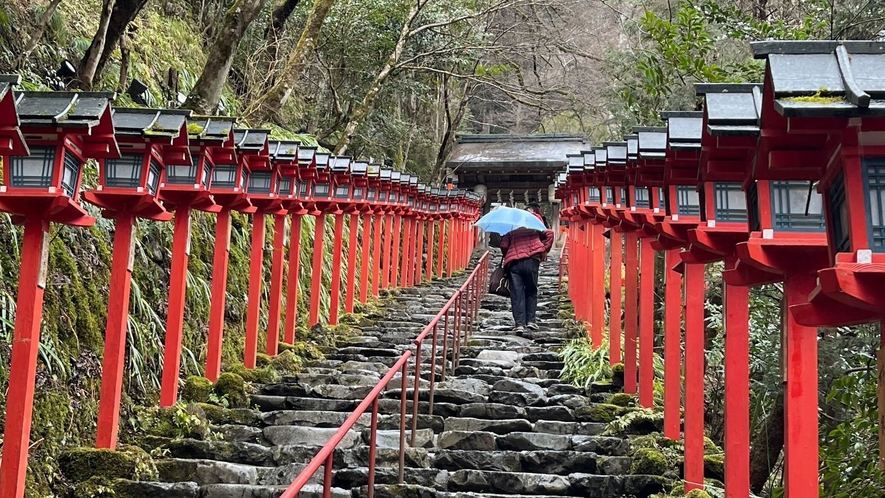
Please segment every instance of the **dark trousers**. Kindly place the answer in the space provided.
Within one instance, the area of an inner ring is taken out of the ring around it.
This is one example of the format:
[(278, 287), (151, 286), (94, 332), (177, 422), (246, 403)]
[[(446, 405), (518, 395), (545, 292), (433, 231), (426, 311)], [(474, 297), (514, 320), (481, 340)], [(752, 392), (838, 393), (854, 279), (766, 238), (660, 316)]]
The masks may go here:
[(510, 278), (510, 293), (512, 312), (516, 326), (523, 326), (536, 321), (537, 296), (538, 292), (537, 288), (540, 260), (533, 258), (527, 258), (512, 262), (508, 267)]

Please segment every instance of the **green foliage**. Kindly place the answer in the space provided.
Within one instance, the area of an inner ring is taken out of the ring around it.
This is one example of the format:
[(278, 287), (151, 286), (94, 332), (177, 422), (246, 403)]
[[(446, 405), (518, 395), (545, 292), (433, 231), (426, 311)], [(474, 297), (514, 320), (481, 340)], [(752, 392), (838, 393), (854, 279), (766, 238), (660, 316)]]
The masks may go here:
[(158, 407), (136, 408), (134, 419), (131, 421), (141, 433), (167, 438), (176, 439), (188, 438), (201, 440), (210, 439), (212, 435), (206, 414), (200, 404), (179, 402), (172, 406), (164, 408)]
[(608, 355), (608, 348), (606, 344), (594, 349), (591, 339), (585, 336), (569, 341), (558, 353), (562, 359), (564, 366), (559, 378), (582, 387), (589, 387), (592, 383), (610, 381), (612, 377), (612, 369)]
[(591, 404), (579, 407), (575, 411), (575, 419), (582, 421), (610, 423), (630, 410), (616, 405), (601, 403)]
[(609, 398), (608, 402), (615, 405), (619, 406), (626, 407), (634, 406), (636, 401), (636, 397), (632, 395), (625, 393), (615, 393)]
[(651, 448), (640, 448), (634, 451), (631, 469), (631, 474), (656, 475), (664, 475), (669, 468), (669, 464), (666, 458), (661, 452)]
[(664, 421), (663, 412), (653, 410), (645, 408), (633, 409), (611, 421), (606, 428), (605, 434), (612, 435), (619, 435), (635, 433), (641, 434), (645, 434), (662, 431)]

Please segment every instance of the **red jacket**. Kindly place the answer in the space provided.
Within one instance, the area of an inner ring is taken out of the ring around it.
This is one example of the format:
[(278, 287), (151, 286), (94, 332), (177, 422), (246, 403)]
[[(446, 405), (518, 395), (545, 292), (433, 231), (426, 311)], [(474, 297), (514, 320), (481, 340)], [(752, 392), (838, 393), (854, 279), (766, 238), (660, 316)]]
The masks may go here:
[[(500, 248), (505, 254), (503, 265), (505, 266), (517, 260), (535, 257), (540, 260), (544, 260), (547, 253), (551, 250), (554, 240), (554, 234), (552, 230), (547, 229), (542, 232), (535, 230), (521, 228), (508, 233), (502, 237)], [(542, 218), (536, 214), (540, 220)]]

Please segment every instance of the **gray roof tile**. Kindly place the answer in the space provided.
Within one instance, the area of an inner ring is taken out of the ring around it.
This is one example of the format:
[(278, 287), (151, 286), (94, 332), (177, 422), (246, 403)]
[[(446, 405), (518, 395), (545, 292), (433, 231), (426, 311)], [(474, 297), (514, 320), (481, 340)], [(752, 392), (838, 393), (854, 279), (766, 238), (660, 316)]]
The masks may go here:
[(115, 95), (111, 93), (81, 92), (24, 92), (16, 94), (17, 110), (22, 126), (54, 126), (91, 127), (97, 125), (103, 113), (110, 105), (110, 101)]

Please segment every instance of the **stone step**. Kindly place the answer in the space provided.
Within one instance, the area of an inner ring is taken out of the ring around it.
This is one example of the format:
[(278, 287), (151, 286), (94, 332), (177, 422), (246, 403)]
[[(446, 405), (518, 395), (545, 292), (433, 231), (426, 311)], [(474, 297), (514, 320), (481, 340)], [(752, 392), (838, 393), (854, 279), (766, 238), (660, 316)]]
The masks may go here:
[(486, 431), (477, 431), (445, 431), (438, 436), (437, 445), (440, 449), (481, 451), (563, 451), (590, 452), (603, 455), (616, 456), (625, 456), (630, 448), (630, 443), (621, 438), (590, 435), (578, 435), (525, 432), (512, 432), (501, 435)]
[(629, 471), (630, 457), (600, 457), (593, 453), (583, 452), (555, 451), (481, 451), (439, 450), (430, 464), (435, 468), (453, 471), (468, 469), (473, 470), (508, 472), (520, 472), (546, 474), (566, 475), (576, 472), (597, 473), (597, 460), (605, 458), (626, 458)]
[[(281, 497), (287, 486), (266, 486), (231, 484), (214, 484), (200, 487), (200, 498), (276, 498)], [(312, 484), (314, 485), (306, 485), (298, 495), (299, 498), (318, 498), (323, 496), (323, 489), (322, 485)], [(331, 488), (331, 498), (352, 498), (349, 490), (338, 488)]]

